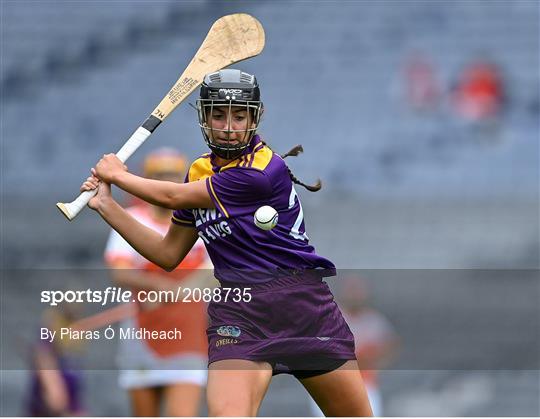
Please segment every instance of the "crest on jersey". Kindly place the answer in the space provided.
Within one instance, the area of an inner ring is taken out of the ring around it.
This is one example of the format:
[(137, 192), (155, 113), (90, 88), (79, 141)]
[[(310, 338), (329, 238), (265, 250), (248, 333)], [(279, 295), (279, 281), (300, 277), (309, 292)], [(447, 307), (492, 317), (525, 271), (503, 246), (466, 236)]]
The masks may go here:
[(235, 326), (222, 326), (217, 329), (217, 334), (224, 337), (233, 337), (235, 338), (240, 336), (241, 332), (240, 328), (239, 328)]

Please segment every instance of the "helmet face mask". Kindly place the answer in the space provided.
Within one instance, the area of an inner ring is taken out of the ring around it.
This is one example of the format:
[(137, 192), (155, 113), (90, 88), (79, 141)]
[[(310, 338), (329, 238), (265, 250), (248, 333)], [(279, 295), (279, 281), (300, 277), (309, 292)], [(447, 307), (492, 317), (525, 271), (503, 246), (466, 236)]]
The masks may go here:
[[(200, 97), (197, 101), (197, 107), (199, 122), (205, 141), (211, 150), (219, 157), (229, 160), (238, 158), (247, 148), (258, 127), (262, 113), (263, 105), (260, 99), (260, 91), (255, 77), (239, 70), (225, 69), (205, 76), (201, 89)], [(247, 117), (244, 129), (233, 129), (232, 117), (234, 113), (245, 110)], [(225, 129), (212, 126), (211, 119), (218, 108), (227, 118)], [(236, 137), (231, 140), (231, 136)]]

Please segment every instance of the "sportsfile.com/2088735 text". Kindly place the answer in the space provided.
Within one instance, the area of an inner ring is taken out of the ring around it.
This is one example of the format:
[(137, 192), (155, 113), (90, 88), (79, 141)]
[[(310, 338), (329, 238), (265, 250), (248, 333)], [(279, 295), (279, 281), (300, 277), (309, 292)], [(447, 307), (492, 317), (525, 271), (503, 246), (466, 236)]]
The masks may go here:
[(141, 290), (136, 292), (118, 287), (109, 287), (99, 290), (93, 290), (89, 288), (85, 290), (45, 290), (41, 291), (41, 302), (52, 306), (56, 306), (61, 303), (90, 303), (99, 304), (103, 306), (109, 304), (135, 302), (165, 303), (192, 302), (225, 302), (230, 301), (239, 303), (251, 301), (251, 288), (229, 288), (225, 287), (209, 288), (187, 288), (179, 287), (173, 290)]

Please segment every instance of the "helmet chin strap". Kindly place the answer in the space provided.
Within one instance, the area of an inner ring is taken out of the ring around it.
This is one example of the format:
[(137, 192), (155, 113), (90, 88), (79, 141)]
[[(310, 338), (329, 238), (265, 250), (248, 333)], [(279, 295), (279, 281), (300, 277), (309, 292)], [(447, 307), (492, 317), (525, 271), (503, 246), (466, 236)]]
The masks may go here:
[(214, 148), (212, 151), (219, 157), (228, 160), (233, 160), (239, 157), (244, 153), (245, 149), (235, 150), (224, 150), (220, 148)]
[(219, 157), (224, 159), (231, 160), (235, 159), (241, 156), (247, 149), (255, 133), (252, 133), (251, 137), (246, 143), (246, 144), (241, 147), (233, 147), (219, 146), (209, 139), (207, 143), (212, 152)]

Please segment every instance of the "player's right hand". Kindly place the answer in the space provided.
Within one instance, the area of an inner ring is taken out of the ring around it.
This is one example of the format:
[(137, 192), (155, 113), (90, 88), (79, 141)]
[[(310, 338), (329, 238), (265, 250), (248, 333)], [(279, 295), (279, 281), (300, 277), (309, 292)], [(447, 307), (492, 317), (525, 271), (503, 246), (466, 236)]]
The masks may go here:
[(112, 198), (110, 185), (106, 183), (101, 181), (94, 175), (88, 177), (86, 181), (82, 184), (80, 190), (81, 192), (98, 189), (97, 194), (89, 201), (88, 205), (92, 210), (97, 210), (100, 204), (107, 199)]

